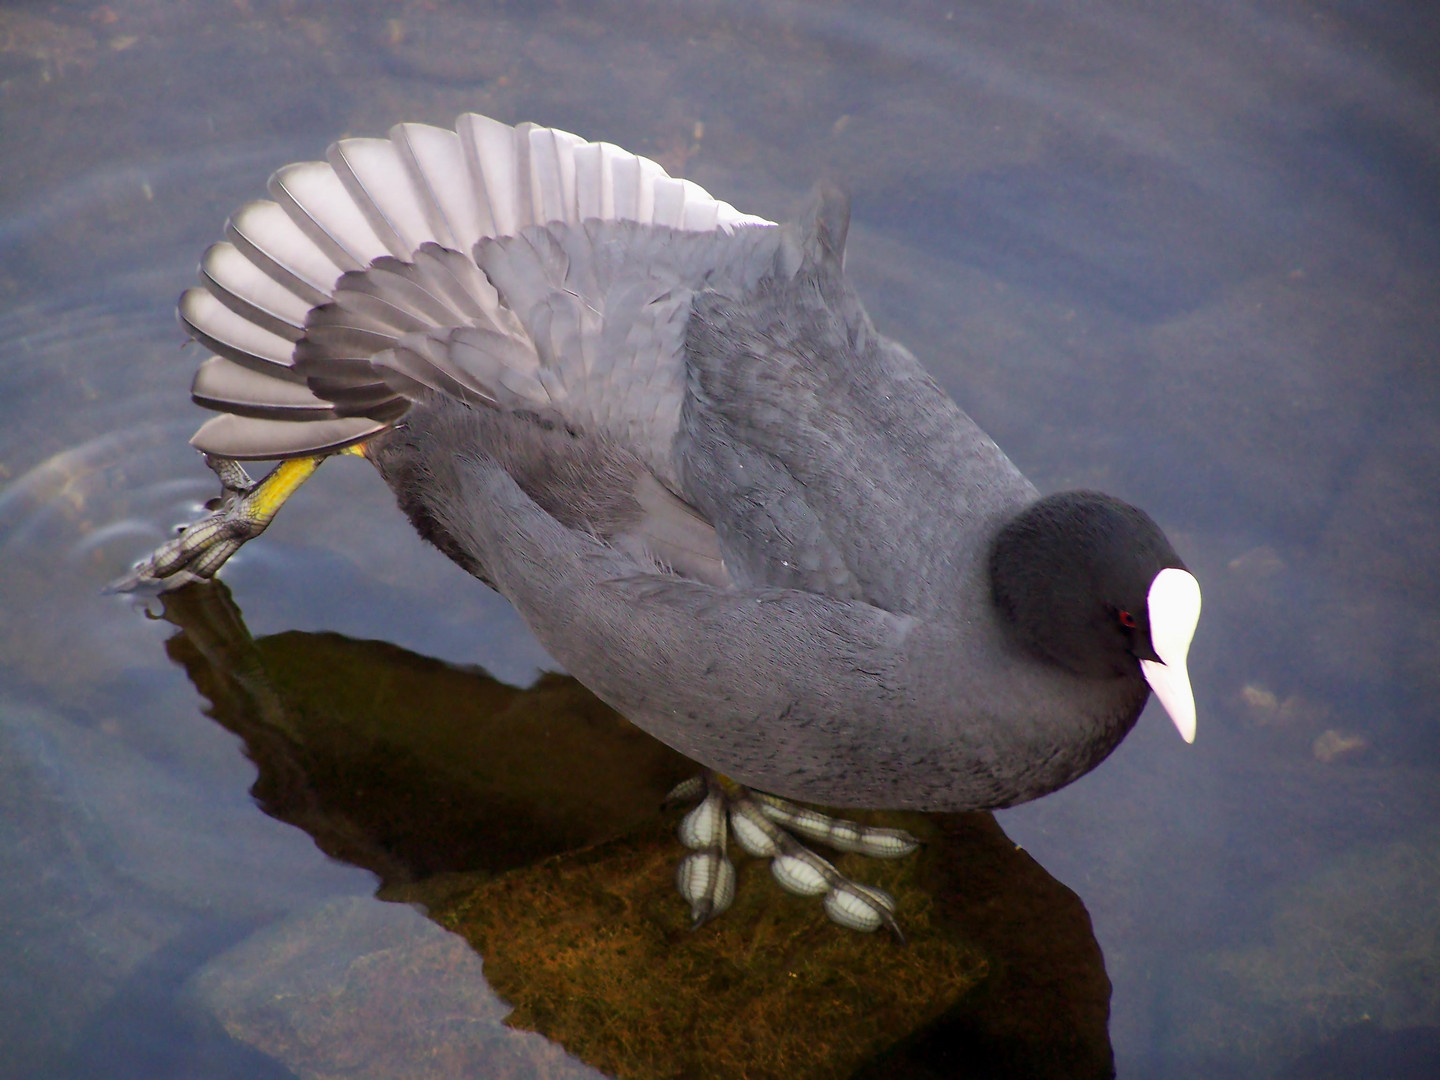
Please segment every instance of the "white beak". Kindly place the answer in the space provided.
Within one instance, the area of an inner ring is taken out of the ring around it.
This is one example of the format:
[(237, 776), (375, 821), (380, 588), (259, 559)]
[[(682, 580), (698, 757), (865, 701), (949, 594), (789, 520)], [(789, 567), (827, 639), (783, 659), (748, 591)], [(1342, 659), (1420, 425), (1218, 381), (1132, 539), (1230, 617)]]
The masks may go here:
[(1166, 568), (1156, 575), (1148, 594), (1148, 609), (1152, 644), (1161, 661), (1140, 660), (1142, 671), (1155, 696), (1166, 710), (1184, 740), (1193, 743), (1196, 729), (1196, 710), (1186, 665), (1188, 650), (1200, 615), (1201, 597), (1198, 582), (1189, 572), (1176, 568)]

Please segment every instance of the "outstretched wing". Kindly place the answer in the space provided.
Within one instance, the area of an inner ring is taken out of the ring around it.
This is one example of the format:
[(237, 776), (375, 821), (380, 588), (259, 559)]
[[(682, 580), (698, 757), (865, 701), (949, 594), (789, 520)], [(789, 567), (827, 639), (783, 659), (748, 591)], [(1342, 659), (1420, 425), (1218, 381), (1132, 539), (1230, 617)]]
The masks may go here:
[[(480, 252), (507, 238), (524, 238), (549, 225), (583, 231), (590, 222), (628, 222), (686, 233), (727, 235), (739, 225), (770, 223), (741, 213), (687, 180), (670, 178), (659, 165), (609, 144), (587, 142), (566, 132), (527, 124), (513, 128), (482, 116), (466, 115), (453, 132), (418, 124), (399, 124), (386, 139), (349, 139), (332, 146), (328, 161), (289, 165), (270, 178), (271, 201), (251, 202), (231, 216), (225, 241), (211, 247), (201, 265), (202, 284), (181, 297), (180, 321), (216, 355), (201, 365), (192, 390), (197, 402), (222, 412), (199, 430), (192, 442), (207, 452), (234, 458), (271, 458), (325, 452), (369, 436), (393, 423), (423, 387), (480, 400), (530, 400), (539, 387), (564, 388), (570, 375), (556, 379), (545, 372), (559, 342), (538, 343), (475, 261)], [(502, 243), (486, 259), (527, 264)], [(658, 309), (634, 320), (664, 318)], [(531, 295), (517, 282), (514, 295)]]

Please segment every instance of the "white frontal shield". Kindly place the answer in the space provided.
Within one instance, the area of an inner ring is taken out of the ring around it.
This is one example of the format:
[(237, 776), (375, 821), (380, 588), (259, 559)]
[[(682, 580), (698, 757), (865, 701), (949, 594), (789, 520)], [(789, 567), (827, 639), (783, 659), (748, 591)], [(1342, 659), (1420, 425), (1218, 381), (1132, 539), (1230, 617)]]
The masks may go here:
[(1191, 573), (1178, 568), (1166, 568), (1156, 575), (1148, 594), (1148, 610), (1152, 644), (1161, 661), (1140, 660), (1142, 671), (1154, 694), (1171, 718), (1186, 743), (1193, 743), (1196, 729), (1196, 709), (1186, 666), (1188, 651), (1201, 610), (1201, 596), (1198, 583)]

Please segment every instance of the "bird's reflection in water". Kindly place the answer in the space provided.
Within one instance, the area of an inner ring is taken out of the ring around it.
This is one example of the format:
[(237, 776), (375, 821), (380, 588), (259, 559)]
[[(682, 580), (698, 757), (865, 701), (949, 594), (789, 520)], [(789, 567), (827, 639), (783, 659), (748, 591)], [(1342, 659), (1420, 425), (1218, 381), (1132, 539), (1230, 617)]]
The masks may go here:
[(666, 792), (697, 767), (633, 726), (568, 677), (550, 674), (523, 689), (383, 643), (293, 631), (253, 640), (225, 585), (213, 584), (164, 595), (162, 616), (179, 628), (166, 649), (210, 704), (209, 715), (241, 738), (260, 775), (251, 791), (266, 813), (308, 831), (323, 852), (378, 874), (381, 898), (422, 903), (434, 921), (464, 936), (484, 959), (486, 979), (515, 1009), (508, 1023), (540, 1032), (599, 1069), (628, 1075), (1113, 1076), (1107, 1029), (1110, 984), (1082, 902), (1006, 838), (990, 814), (873, 814), (864, 819), (909, 828), (928, 841), (918, 856), (886, 864), (842, 856), (841, 870), (895, 893), (910, 945), (838, 929), (818, 908), (761, 879), (761, 863), (739, 867), (754, 876), (731, 912), (694, 934), (673, 884), (678, 812), (660, 808)]

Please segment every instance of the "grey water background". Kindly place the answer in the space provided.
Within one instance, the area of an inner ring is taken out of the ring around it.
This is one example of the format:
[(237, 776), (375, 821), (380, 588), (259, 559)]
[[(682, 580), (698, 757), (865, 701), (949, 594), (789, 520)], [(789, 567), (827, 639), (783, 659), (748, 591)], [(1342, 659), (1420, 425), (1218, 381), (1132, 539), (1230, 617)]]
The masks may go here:
[[(214, 958), (316, 905), (355, 897), (361, 936), (437, 933), (370, 899), (372, 876), (323, 856), (303, 833), (263, 815), (247, 794), (255, 772), (162, 648), (173, 628), (98, 590), (213, 495), (213, 481), (184, 441), (201, 417), (185, 394), (198, 353), (181, 349), (172, 304), (225, 219), (281, 163), (318, 157), (337, 135), (380, 134), (399, 119), (447, 124), (462, 110), (551, 124), (654, 156), (746, 211), (783, 218), (821, 175), (846, 185), (856, 205), (848, 265), (881, 329), (907, 344), (1043, 490), (1097, 486), (1143, 505), (1165, 527), (1205, 587), (1205, 610), (1192, 652), (1200, 737), (1187, 748), (1153, 708), (1111, 760), (1064, 792), (999, 815), (1001, 826), (1087, 904), (1113, 986), (1110, 1035), (1122, 1077), (1425, 1075), (1440, 1059), (1440, 355), (1440, 21), (1430, 5), (1393, 3), (739, 3), (535, 4), (116, 0), (111, 3), (9, 3), (0, 9), (0, 962), (0, 1075), (174, 1075), (199, 1061), (208, 1075), (291, 1075), (278, 1061), (206, 1030), (193, 985)], [(523, 684), (550, 663), (506, 605), (420, 544), (362, 464), (330, 464), (224, 574), (254, 633), (318, 628), (385, 640)]]

